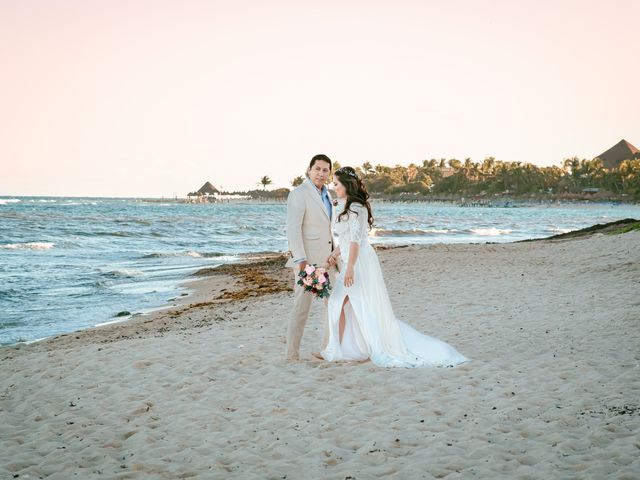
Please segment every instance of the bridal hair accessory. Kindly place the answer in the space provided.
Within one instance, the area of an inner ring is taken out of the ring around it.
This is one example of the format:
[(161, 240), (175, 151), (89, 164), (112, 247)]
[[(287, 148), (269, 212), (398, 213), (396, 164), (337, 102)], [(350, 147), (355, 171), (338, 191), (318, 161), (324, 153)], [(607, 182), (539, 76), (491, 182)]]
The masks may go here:
[(317, 298), (324, 298), (329, 296), (331, 288), (329, 279), (329, 275), (325, 268), (319, 267), (314, 264), (308, 264), (305, 268), (300, 271), (298, 275), (300, 278), (298, 279), (297, 284), (303, 287), (306, 292), (309, 292)]
[(351, 170), (347, 170), (346, 167), (342, 167), (335, 172), (335, 174), (346, 174), (353, 177), (357, 179), (357, 176), (355, 172)]

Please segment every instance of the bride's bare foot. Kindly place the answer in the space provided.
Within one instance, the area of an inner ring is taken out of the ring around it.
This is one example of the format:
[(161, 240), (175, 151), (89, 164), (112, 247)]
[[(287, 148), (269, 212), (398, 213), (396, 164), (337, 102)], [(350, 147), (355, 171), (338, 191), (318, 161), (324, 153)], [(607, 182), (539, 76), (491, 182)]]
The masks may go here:
[(354, 362), (353, 363), (357, 364), (361, 364), (369, 362), (371, 360), (368, 358), (365, 359), (352, 361)]
[(320, 354), (322, 353), (316, 352), (312, 352), (311, 355), (317, 359), (322, 360), (324, 360), (324, 357)]

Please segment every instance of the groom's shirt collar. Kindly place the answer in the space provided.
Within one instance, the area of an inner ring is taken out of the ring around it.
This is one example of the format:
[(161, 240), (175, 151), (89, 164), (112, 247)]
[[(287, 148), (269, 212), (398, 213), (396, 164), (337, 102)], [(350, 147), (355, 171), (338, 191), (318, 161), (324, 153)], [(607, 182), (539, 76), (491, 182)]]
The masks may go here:
[(327, 192), (326, 184), (325, 186), (324, 184), (320, 190), (312, 181), (311, 181), (309, 177), (306, 177), (306, 181), (308, 182), (315, 188), (319, 195), (323, 196), (323, 193)]
[(307, 177), (307, 181), (311, 184), (318, 193), (322, 200), (328, 215), (331, 220), (332, 214), (332, 202), (327, 189), (326, 185), (323, 185), (321, 190), (311, 181), (309, 177)]

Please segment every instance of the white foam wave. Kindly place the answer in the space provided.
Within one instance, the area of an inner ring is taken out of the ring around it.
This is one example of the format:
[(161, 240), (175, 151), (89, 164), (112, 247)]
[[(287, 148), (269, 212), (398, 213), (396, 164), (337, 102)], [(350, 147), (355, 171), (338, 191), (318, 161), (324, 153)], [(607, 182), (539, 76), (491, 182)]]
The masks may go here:
[(20, 250), (18, 249), (31, 250), (48, 250), (54, 248), (55, 244), (51, 242), (28, 242), (24, 243), (9, 244), (1, 245), (0, 248), (7, 249), (13, 249)]
[(200, 253), (189, 251), (187, 252), (159, 252), (147, 254), (142, 257), (145, 258), (166, 258), (186, 256), (197, 257), (201, 257)]
[(141, 270), (133, 269), (119, 269), (114, 271), (113, 272), (113, 273), (118, 275), (133, 276), (143, 275), (143, 273)]
[(115, 277), (131, 277), (140, 276), (145, 273), (140, 270), (134, 269), (130, 269), (122, 268), (124, 269), (106, 270), (98, 269), (101, 273)]
[(18, 203), (22, 201), (20, 199), (16, 199), (12, 198), (10, 199), (0, 199), (0, 205), (4, 205), (14, 203)]
[(470, 229), (470, 232), (476, 235), (485, 236), (497, 236), (512, 233), (512, 230), (506, 229), (500, 229), (493, 227), (489, 228), (484, 228)]
[(370, 236), (377, 237), (396, 236), (400, 237), (407, 236), (421, 236), (438, 235), (460, 233), (460, 230), (450, 229), (421, 229), (417, 228), (411, 229), (400, 229), (396, 230), (378, 229), (375, 228), (370, 231)]

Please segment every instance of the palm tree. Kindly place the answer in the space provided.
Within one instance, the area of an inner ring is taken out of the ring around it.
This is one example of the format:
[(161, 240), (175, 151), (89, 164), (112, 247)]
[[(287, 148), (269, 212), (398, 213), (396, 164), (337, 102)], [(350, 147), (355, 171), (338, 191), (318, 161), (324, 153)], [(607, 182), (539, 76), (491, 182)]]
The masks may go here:
[(461, 168), (464, 172), (464, 176), (469, 180), (474, 180), (474, 181), (478, 179), (478, 175), (479, 169), (476, 163), (472, 162), (471, 158), (466, 158)]
[(619, 165), (618, 169), (622, 185), (622, 190), (628, 193), (635, 193), (637, 196), (640, 192), (640, 160), (633, 159), (635, 160), (625, 160)]
[(409, 183), (414, 182), (419, 172), (418, 168), (415, 164), (411, 163), (406, 169), (406, 183)]
[(557, 166), (553, 165), (539, 168), (539, 187), (546, 193), (550, 193), (554, 191), (560, 191), (560, 183), (562, 176), (563, 172), (561, 168)]
[(267, 176), (265, 174), (260, 180), (258, 184), (263, 186), (263, 190), (266, 190), (266, 186), (267, 186), (273, 183), (271, 179)]
[(362, 164), (361, 168), (362, 172), (366, 175), (374, 173), (375, 171), (373, 167), (370, 162), (366, 162)]
[(335, 178), (334, 175), (335, 171), (339, 170), (341, 167), (340, 163), (336, 161), (335, 160), (332, 164), (332, 170), (329, 176), (328, 182), (333, 182)]
[(302, 176), (298, 176), (294, 178), (291, 183), (292, 187), (296, 187), (300, 185), (304, 182), (304, 177)]
[(512, 181), (512, 186), (515, 194), (519, 194), (523, 192), (521, 192), (524, 176), (524, 172), (522, 162), (518, 161), (514, 162), (510, 162), (510, 174), (511, 172), (510, 178)]
[(448, 161), (449, 167), (456, 171), (456, 172), (462, 168), (462, 163), (460, 160), (456, 159), (451, 159), (449, 160)]
[(495, 167), (496, 183), (501, 186), (501, 191), (506, 192), (509, 190), (510, 184), (509, 185), (510, 171), (509, 164), (505, 162), (499, 161)]
[(376, 174), (380, 175), (389, 173), (391, 171), (391, 167), (386, 166), (379, 164), (375, 166), (375, 170)]
[(494, 157), (488, 157), (483, 160), (481, 168), (481, 172), (483, 176), (487, 177), (495, 175), (494, 174), (494, 170), (496, 165), (496, 161)]
[(563, 167), (565, 171), (569, 174), (572, 182), (573, 190), (575, 192), (577, 192), (580, 173), (580, 160), (576, 156), (564, 159), (563, 163)]
[(601, 160), (598, 158), (591, 160), (581, 160), (581, 166), (583, 171), (583, 175), (587, 175), (590, 186), (596, 186), (601, 187), (604, 180), (606, 176), (606, 170), (603, 165)]

